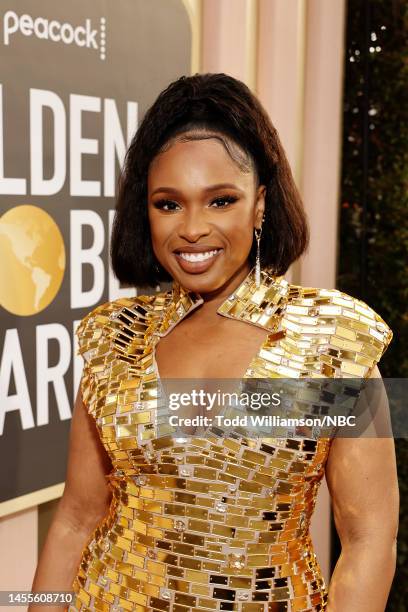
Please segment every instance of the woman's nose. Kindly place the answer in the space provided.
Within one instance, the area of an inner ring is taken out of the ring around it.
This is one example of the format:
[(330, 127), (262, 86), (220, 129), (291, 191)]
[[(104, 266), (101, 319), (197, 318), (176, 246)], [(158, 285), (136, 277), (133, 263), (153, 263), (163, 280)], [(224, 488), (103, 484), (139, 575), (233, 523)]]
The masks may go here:
[(199, 212), (189, 212), (185, 217), (183, 221), (179, 227), (179, 236), (189, 241), (194, 242), (198, 240), (201, 236), (205, 236), (209, 234), (211, 230), (208, 222), (205, 218), (204, 214), (198, 211)]

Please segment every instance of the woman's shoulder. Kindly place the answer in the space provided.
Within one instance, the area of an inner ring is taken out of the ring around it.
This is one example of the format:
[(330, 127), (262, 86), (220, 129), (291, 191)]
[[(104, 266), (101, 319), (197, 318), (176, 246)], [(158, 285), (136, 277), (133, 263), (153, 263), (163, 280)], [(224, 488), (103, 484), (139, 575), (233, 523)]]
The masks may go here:
[(289, 297), (286, 309), (286, 317), (290, 319), (297, 316), (299, 321), (314, 326), (318, 332), (328, 335), (331, 347), (352, 359), (358, 365), (364, 366), (363, 359), (369, 357), (375, 364), (379, 361), (393, 338), (393, 332), (388, 324), (376, 310), (364, 301), (336, 288), (317, 288), (290, 284)]
[(98, 348), (100, 353), (101, 343), (109, 341), (109, 332), (116, 326), (115, 322), (119, 321), (123, 323), (131, 323), (132, 319), (146, 317), (155, 307), (156, 302), (165, 296), (166, 292), (161, 292), (150, 295), (139, 295), (132, 297), (123, 297), (102, 303), (96, 306), (85, 315), (80, 321), (75, 331), (78, 341), (78, 353), (87, 359), (93, 350)]
[(290, 285), (290, 293), (295, 300), (299, 299), (313, 306), (312, 314), (315, 312), (323, 316), (334, 316), (341, 320), (342, 318), (360, 322), (368, 325), (372, 325), (380, 334), (392, 332), (389, 326), (377, 311), (364, 301), (336, 288), (320, 288), (308, 287), (297, 285)]

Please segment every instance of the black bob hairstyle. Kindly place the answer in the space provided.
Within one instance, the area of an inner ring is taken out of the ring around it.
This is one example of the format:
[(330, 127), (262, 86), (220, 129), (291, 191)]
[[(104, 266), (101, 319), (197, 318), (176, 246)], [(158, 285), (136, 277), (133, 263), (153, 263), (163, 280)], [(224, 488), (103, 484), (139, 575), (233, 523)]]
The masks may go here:
[[(229, 139), (249, 157), (255, 166), (258, 183), (266, 186), (265, 211), (260, 245), (261, 267), (268, 267), (277, 275), (283, 275), (294, 261), (298, 259), (307, 248), (309, 241), (309, 230), (305, 211), (285, 153), (276, 130), (259, 101), (244, 83), (224, 73), (183, 76), (170, 84), (158, 97), (146, 113), (127, 151), (119, 181), (119, 189), (113, 226), (110, 252), (113, 272), (122, 284), (140, 287), (155, 287), (162, 282), (171, 282), (172, 278), (156, 259), (153, 251), (147, 209), (147, 180), (150, 163), (165, 145), (177, 134), (190, 130), (192, 126), (208, 129)], [(254, 239), (249, 256), (250, 263), (254, 266), (256, 243)]]

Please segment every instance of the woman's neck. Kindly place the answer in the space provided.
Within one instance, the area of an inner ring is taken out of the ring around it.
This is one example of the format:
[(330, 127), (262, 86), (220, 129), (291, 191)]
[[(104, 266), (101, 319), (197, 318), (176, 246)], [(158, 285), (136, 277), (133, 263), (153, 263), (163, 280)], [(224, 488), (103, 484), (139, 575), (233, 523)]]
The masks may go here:
[(210, 317), (216, 314), (216, 312), (219, 307), (234, 291), (245, 279), (248, 275), (251, 269), (251, 264), (248, 262), (235, 272), (226, 283), (216, 290), (209, 292), (204, 292), (198, 291), (199, 295), (203, 298), (204, 301), (200, 308), (196, 311), (196, 315), (200, 313), (200, 317)]

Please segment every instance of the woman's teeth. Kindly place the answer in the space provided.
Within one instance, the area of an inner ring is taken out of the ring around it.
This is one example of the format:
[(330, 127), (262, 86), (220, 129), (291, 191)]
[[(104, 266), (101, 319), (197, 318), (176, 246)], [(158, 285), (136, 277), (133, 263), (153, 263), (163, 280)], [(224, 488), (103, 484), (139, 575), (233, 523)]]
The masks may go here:
[(209, 259), (218, 253), (219, 249), (215, 250), (212, 250), (212, 251), (196, 253), (186, 252), (179, 252), (179, 256), (187, 261), (194, 262), (204, 261)]

